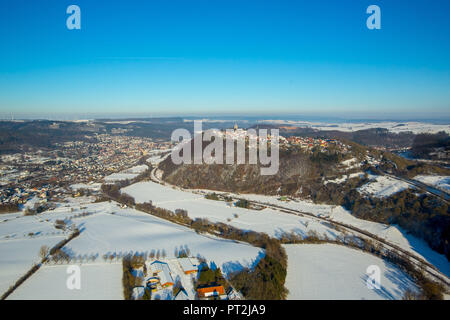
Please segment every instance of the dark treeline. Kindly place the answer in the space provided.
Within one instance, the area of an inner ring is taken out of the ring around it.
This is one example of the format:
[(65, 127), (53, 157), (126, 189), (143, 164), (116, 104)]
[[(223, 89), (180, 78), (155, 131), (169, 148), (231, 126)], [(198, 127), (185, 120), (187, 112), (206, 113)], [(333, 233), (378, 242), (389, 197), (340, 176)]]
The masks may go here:
[(134, 198), (124, 193), (119, 192), (121, 188), (122, 187), (117, 184), (102, 184), (101, 188), (103, 193), (107, 195), (111, 198), (121, 203), (130, 206), (136, 205), (135, 204)]
[(242, 199), (238, 200), (235, 204), (236, 207), (244, 208), (249, 209), (250, 207), (250, 202), (248, 200), (244, 199)]
[(284, 286), (287, 271), (286, 267), (272, 256), (268, 255), (261, 259), (253, 270), (248, 268), (230, 275), (230, 281), (234, 286), (238, 290), (243, 294), (246, 299), (257, 300), (280, 300), (286, 298), (288, 291)]
[(5, 213), (12, 213), (20, 211), (18, 203), (1, 203), (0, 206), (0, 214)]
[[(133, 288), (137, 286), (141, 286), (143, 279), (135, 276), (134, 270), (140, 268), (144, 268), (144, 276), (146, 275), (145, 260), (143, 256), (138, 254), (133, 255), (129, 254), (124, 256), (122, 260), (123, 278), (122, 276), (123, 294), (125, 300), (132, 300), (133, 296)], [(151, 300), (151, 290), (145, 287), (144, 289), (145, 291), (142, 300)]]
[(217, 193), (213, 192), (214, 193), (209, 193), (205, 195), (205, 198), (210, 200), (214, 200), (218, 201), (222, 199), (219, 198), (219, 195)]
[(113, 134), (112, 129), (122, 128), (127, 129), (126, 136), (133, 136), (167, 140), (170, 139), (171, 134), (174, 130), (186, 125), (181, 118), (163, 118), (159, 119), (149, 119), (144, 122), (139, 121), (132, 124), (107, 123), (110, 120), (99, 120), (89, 123), (84, 123), (68, 121), (33, 120), (20, 122), (12, 121), (0, 121), (0, 154), (21, 152), (33, 148), (44, 148), (51, 149), (55, 148), (55, 143), (63, 143), (69, 141), (85, 141), (89, 139), (95, 139), (95, 133), (106, 133)]
[(389, 197), (383, 198), (375, 198), (363, 197), (355, 190), (350, 191), (345, 198), (343, 205), (348, 209), (356, 216), (363, 219), (388, 224), (395, 224), (406, 230), (416, 236), (425, 240), (431, 248), (442, 254), (445, 254), (450, 262), (450, 211), (448, 205), (438, 198), (427, 194), (417, 195), (414, 190), (406, 189)]
[(225, 289), (225, 291), (228, 291), (228, 284), (223, 275), (220, 268), (216, 266), (215, 270), (211, 269), (207, 264), (208, 263), (205, 262), (201, 263), (198, 277), (194, 286), (195, 288), (196, 289), (208, 286), (215, 285), (222, 285)]
[[(118, 181), (113, 184), (102, 184), (101, 188), (102, 192), (111, 198), (123, 204), (130, 206), (134, 206), (135, 202), (134, 198), (126, 194), (121, 192), (120, 189), (130, 185), (149, 178), (151, 173), (151, 167), (146, 170), (133, 179), (129, 179)], [(140, 163), (142, 162), (140, 159)]]
[(435, 134), (420, 134), (415, 137), (413, 145), (411, 150), (414, 156), (418, 158), (422, 158), (431, 159), (440, 158), (438, 154), (434, 155), (438, 150), (436, 149), (441, 149), (442, 154), (441, 158), (443, 158), (446, 160), (450, 160), (448, 156), (446, 156), (450, 151), (450, 136), (445, 132), (440, 132)]
[[(86, 136), (93, 133), (92, 127), (88, 127), (84, 124), (80, 123), (42, 120), (36, 120), (32, 121), (17, 122), (7, 121), (0, 121), (0, 154), (5, 153), (11, 153), (20, 152), (34, 147), (45, 148), (54, 148), (54, 144), (77, 140), (78, 141), (87, 141)], [(54, 123), (58, 123), (60, 128), (54, 129), (49, 127)]]

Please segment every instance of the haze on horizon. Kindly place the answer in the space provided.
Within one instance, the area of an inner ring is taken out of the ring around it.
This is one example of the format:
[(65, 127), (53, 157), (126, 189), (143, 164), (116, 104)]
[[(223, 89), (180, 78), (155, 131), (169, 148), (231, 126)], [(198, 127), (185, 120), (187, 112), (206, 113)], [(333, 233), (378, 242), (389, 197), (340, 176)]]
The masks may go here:
[[(2, 43), (0, 53), (0, 118), (5, 119), (12, 113), (16, 118), (25, 117), (65, 116), (75, 118), (94, 114), (155, 116), (160, 115), (300, 115), (379, 119), (440, 119), (449, 119), (450, 99), (450, 21), (446, 15), (450, 8), (450, 2), (417, 0), (413, 1), (350, 1), (273, 1), (269, 2), (225, 0), (212, 1), (94, 1), (78, 0), (73, 2), (51, 0), (38, 2), (19, 0), (0, 2), (0, 36)], [(81, 8), (82, 30), (67, 30), (66, 25), (66, 7), (75, 3)], [(366, 29), (366, 9), (372, 3), (381, 7), (382, 30)]]

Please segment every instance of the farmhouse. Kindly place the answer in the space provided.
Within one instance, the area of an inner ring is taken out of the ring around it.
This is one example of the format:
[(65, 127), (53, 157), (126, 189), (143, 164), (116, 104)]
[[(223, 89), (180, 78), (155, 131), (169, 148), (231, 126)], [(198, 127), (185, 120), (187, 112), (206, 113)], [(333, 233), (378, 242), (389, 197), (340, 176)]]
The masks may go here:
[(222, 285), (217, 285), (215, 286), (211, 286), (198, 288), (197, 291), (198, 298), (202, 299), (206, 299), (210, 297), (218, 297), (222, 299), (226, 298), (226, 296), (224, 288)]
[(196, 273), (198, 270), (198, 266), (192, 262), (193, 261), (189, 258), (188, 257), (184, 258), (179, 258), (178, 260), (182, 269), (185, 274), (189, 274)]
[(154, 276), (157, 276), (160, 280), (160, 284), (163, 288), (164, 287), (172, 286), (174, 283), (170, 270), (170, 269), (167, 263), (156, 260), (152, 263), (151, 264), (152, 271)]

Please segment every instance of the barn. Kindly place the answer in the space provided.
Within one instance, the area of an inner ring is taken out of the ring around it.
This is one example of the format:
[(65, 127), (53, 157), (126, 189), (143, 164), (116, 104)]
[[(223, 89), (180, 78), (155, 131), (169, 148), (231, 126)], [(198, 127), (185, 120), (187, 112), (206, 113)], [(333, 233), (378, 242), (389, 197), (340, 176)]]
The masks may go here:
[(187, 258), (179, 258), (178, 260), (182, 269), (185, 274), (190, 274), (195, 273), (198, 271), (198, 267), (190, 258), (186, 257)]
[(152, 271), (160, 280), (161, 287), (165, 287), (172, 286), (174, 283), (171, 273), (170, 269), (167, 263), (156, 260), (150, 264)]
[(226, 296), (224, 288), (222, 285), (215, 285), (217, 286), (212, 286), (202, 287), (197, 289), (197, 294), (200, 299), (203, 299), (211, 297), (218, 297), (222, 299), (224, 299)]

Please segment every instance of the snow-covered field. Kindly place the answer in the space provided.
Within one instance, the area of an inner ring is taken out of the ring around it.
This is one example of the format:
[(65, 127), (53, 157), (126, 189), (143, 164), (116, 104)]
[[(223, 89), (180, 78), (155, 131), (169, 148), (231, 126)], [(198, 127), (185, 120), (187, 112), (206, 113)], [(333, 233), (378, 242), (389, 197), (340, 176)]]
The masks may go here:
[[(64, 219), (68, 225), (74, 224), (80, 228), (81, 234), (66, 245), (65, 251), (75, 258), (72, 263), (81, 264), (82, 287), (80, 291), (66, 289), (66, 265), (46, 265), (23, 284), (11, 295), (10, 299), (122, 299), (121, 272), (120, 258), (126, 254), (138, 252), (146, 254), (158, 251), (169, 259), (173, 259), (177, 250), (188, 247), (192, 256), (200, 255), (222, 268), (225, 274), (254, 264), (265, 252), (247, 244), (199, 234), (190, 229), (133, 209), (120, 207), (116, 202), (91, 203), (90, 198), (80, 197), (58, 205), (56, 209), (33, 216), (24, 216), (20, 213), (0, 215), (0, 293), (4, 292), (37, 261), (40, 247), (45, 244), (51, 247), (66, 237), (65, 233), (54, 228), (54, 222), (58, 219)], [(286, 245), (289, 259), (287, 286), (290, 291), (289, 299), (400, 299), (406, 287), (412, 285), (407, 277), (393, 266), (385, 264), (383, 260), (363, 252), (341, 246), (331, 245)], [(191, 218), (206, 218), (214, 222), (219, 221), (246, 230), (254, 230), (278, 237), (284, 232), (294, 232), (305, 236), (310, 230), (333, 239), (339, 233), (329, 223), (306, 216), (299, 216), (272, 209), (252, 210), (237, 208), (228, 203), (205, 199), (203, 194), (180, 189), (152, 182), (139, 182), (121, 190), (134, 197), (137, 203), (151, 200), (156, 206), (174, 210), (179, 208), (187, 210)], [(305, 201), (282, 201), (273, 196), (253, 195), (239, 195), (239, 197), (282, 206), (349, 224), (372, 233), (421, 256), (436, 266), (446, 275), (450, 276), (450, 265), (444, 256), (433, 251), (422, 240), (412, 237), (396, 227), (358, 219), (340, 206), (320, 205)], [(376, 291), (368, 290), (365, 283), (365, 274), (368, 264), (377, 264), (382, 270), (382, 290)], [(112, 263), (104, 260), (106, 255), (115, 257)], [(364, 186), (379, 182), (378, 178)]]
[[(152, 182), (140, 182), (127, 187), (121, 190), (133, 196), (138, 203), (151, 200), (157, 206), (172, 210), (179, 208), (186, 209), (191, 218), (200, 217), (207, 218), (213, 221), (221, 221), (239, 228), (265, 232), (273, 236), (279, 236), (284, 231), (288, 232), (292, 231), (303, 235), (310, 230), (315, 230), (321, 235), (326, 234), (329, 238), (333, 238), (337, 231), (310, 218), (297, 216), (269, 209), (258, 211), (232, 207), (223, 202), (205, 199), (204, 195)], [(410, 235), (396, 227), (356, 218), (349, 212), (340, 206), (325, 205), (315, 204), (309, 201), (298, 200), (292, 201), (280, 201), (278, 197), (252, 194), (238, 194), (239, 197), (254, 201), (277, 205), (296, 210), (313, 214), (319, 217), (326, 217), (332, 220), (354, 226), (360, 229), (367, 231), (419, 256), (436, 266), (443, 273), (450, 277), (450, 265), (445, 256), (434, 251), (422, 240)], [(192, 190), (193, 191), (207, 193), (211, 190)], [(224, 192), (215, 191), (219, 194)], [(237, 219), (234, 214), (238, 215)]]
[[(252, 210), (234, 207), (224, 202), (205, 199), (203, 195), (181, 190), (151, 182), (140, 182), (122, 189), (122, 191), (133, 196), (138, 203), (152, 200), (155, 205), (161, 207), (172, 210), (182, 208), (187, 210), (189, 216), (193, 218), (200, 217), (207, 218), (213, 221), (220, 221), (240, 228), (263, 232), (276, 236), (283, 230), (287, 232), (294, 231), (304, 233), (310, 230), (316, 230), (320, 234), (327, 233), (330, 238), (329, 228), (308, 217), (302, 217), (269, 209), (259, 210)], [(241, 194), (240, 197), (259, 202), (277, 205), (296, 210), (309, 213), (322, 217), (328, 217), (333, 220), (354, 225), (382, 237), (386, 237), (390, 240), (394, 240), (401, 245), (407, 245), (407, 241), (395, 227), (389, 227), (385, 225), (355, 218), (350, 213), (340, 206), (322, 205), (315, 204), (311, 202), (298, 200), (294, 201), (281, 201), (276, 197), (251, 194)], [(237, 219), (234, 214), (238, 215)]]
[[(247, 266), (252, 266), (264, 253), (258, 248), (245, 244), (209, 236), (201, 235), (190, 229), (133, 209), (122, 208), (114, 202), (88, 203), (82, 211), (91, 214), (84, 217), (78, 217), (71, 220), (82, 230), (80, 235), (65, 246), (66, 251), (78, 259), (95, 258), (95, 261), (103, 261), (103, 255), (114, 255), (119, 258), (124, 255), (132, 252), (149, 253), (153, 251), (163, 253), (163, 250), (168, 258), (174, 257), (176, 249), (187, 246), (193, 256), (200, 255), (220, 266), (225, 273)], [(42, 213), (42, 217), (52, 220), (65, 218), (81, 211), (77, 209), (73, 213), (67, 208), (59, 208), (53, 212)]]
[(139, 174), (145, 172), (148, 168), (148, 166), (146, 165), (139, 165), (132, 167), (121, 172), (126, 173), (134, 173)]
[[(145, 160), (152, 165), (157, 165), (169, 156), (170, 156), (170, 149), (166, 150), (159, 150), (153, 151), (149, 153), (150, 157)], [(163, 154), (166, 153), (166, 155)]]
[(285, 232), (289, 233), (292, 232), (305, 236), (309, 231), (314, 231), (321, 235), (325, 235), (332, 240), (340, 233), (325, 223), (308, 218), (285, 213), (272, 209), (254, 210), (235, 207), (222, 201), (218, 201), (205, 199), (203, 195), (196, 194), (189, 192), (178, 190), (152, 182), (140, 182), (121, 189), (122, 191), (134, 197), (137, 203), (152, 201), (154, 205), (170, 210), (183, 209), (187, 210), (190, 218), (206, 218), (213, 222), (222, 222), (235, 227), (245, 230), (251, 230), (259, 232), (264, 232), (275, 237), (279, 237)]
[(324, 181), (324, 184), (333, 183), (340, 184), (346, 181), (348, 180), (346, 179), (359, 178), (363, 178), (365, 174), (366, 173), (361, 172), (358, 172), (347, 175), (342, 175), (341, 177), (333, 179), (334, 180), (328, 180)]
[(361, 164), (356, 158), (350, 158), (352, 159), (345, 160), (341, 162), (341, 166), (342, 166), (347, 170), (358, 168), (362, 165)]
[[(299, 245), (284, 245), (288, 256), (288, 264), (286, 282), (286, 286), (289, 291), (288, 299), (334, 299), (357, 300), (366, 299), (370, 300), (393, 299), (401, 299), (406, 289), (417, 290), (415, 284), (409, 277), (396, 267), (375, 256), (352, 248), (331, 244), (303, 244)], [(377, 265), (380, 270), (380, 289), (369, 289), (366, 282), (368, 277), (367, 269), (370, 265)]]
[(450, 134), (450, 125), (446, 124), (435, 124), (423, 122), (399, 122), (395, 121), (373, 122), (359, 122), (331, 123), (302, 121), (278, 120), (263, 120), (263, 122), (282, 124), (287, 124), (302, 127), (310, 127), (319, 130), (335, 130), (347, 132), (376, 128), (385, 128), (394, 133), (406, 132), (410, 131), (416, 134), (421, 133), (436, 133), (440, 131), (444, 131)]
[(55, 229), (52, 224), (41, 219), (35, 216), (24, 216), (20, 214), (1, 215), (0, 230), (0, 293), (4, 292), (32, 267), (35, 263), (39, 262), (39, 249), (44, 245), (50, 247), (67, 237), (61, 230)]
[(86, 183), (88, 184), (82, 183), (77, 183), (79, 184), (74, 184), (70, 186), (71, 188), (72, 189), (76, 191), (76, 190), (83, 189), (88, 189), (94, 191), (99, 191), (101, 188), (101, 183)]
[(445, 256), (431, 249), (425, 241), (408, 233), (397, 226), (383, 224), (356, 218), (343, 208), (341, 207), (335, 207), (330, 214), (330, 219), (343, 223), (354, 226), (360, 229), (365, 230), (394, 244), (422, 258), (437, 267), (441, 272), (450, 277), (450, 264)]
[(439, 189), (443, 190), (447, 192), (450, 192), (450, 177), (448, 176), (427, 175), (418, 175), (413, 178), (413, 179), (421, 182), (428, 185), (433, 186)]
[[(225, 274), (246, 267), (252, 267), (264, 254), (263, 250), (244, 243), (222, 239), (208, 235), (201, 235), (190, 229), (133, 209), (121, 208), (116, 202), (88, 203), (77, 197), (77, 201), (61, 204), (54, 210), (34, 216), (21, 216), (20, 213), (3, 215), (0, 225), (0, 294), (31, 268), (33, 264), (39, 261), (38, 254), (42, 244), (51, 247), (68, 236), (53, 226), (56, 220), (65, 220), (68, 225), (77, 225), (82, 233), (63, 248), (72, 258), (72, 264), (81, 264), (82, 282), (82, 290), (67, 290), (66, 283), (68, 275), (66, 271), (67, 265), (45, 265), (18, 288), (10, 298), (19, 299), (122, 299), (122, 274), (120, 258), (129, 253), (140, 253), (148, 255), (158, 252), (169, 259), (175, 257), (175, 251), (188, 248), (192, 256), (202, 256), (209, 262), (219, 266)], [(104, 259), (112, 255), (114, 259)], [(31, 238), (28, 233), (34, 234)]]
[(123, 300), (122, 275), (122, 263), (97, 263), (95, 264), (87, 264), (77, 265), (80, 269), (80, 276), (81, 284), (80, 289), (69, 289), (66, 283), (69, 277), (73, 273), (67, 273), (68, 265), (47, 265), (42, 267), (9, 296), (8, 299), (15, 300), (32, 300), (36, 299), (45, 300), (94, 300), (98, 299), (113, 300)]
[(104, 178), (105, 182), (110, 182), (108, 183), (114, 182), (128, 180), (126, 179), (130, 180), (136, 177), (141, 173), (148, 169), (148, 165), (139, 165), (122, 171), (118, 173), (114, 173), (110, 175), (109, 175)]
[(377, 176), (374, 180), (367, 183), (358, 189), (360, 193), (372, 196), (381, 198), (383, 197), (387, 197), (411, 187), (408, 183), (386, 176)]
[(132, 173), (114, 173), (110, 175), (109, 175), (104, 178), (105, 182), (107, 182), (111, 183), (120, 181), (129, 180), (133, 179), (138, 176), (138, 174)]

